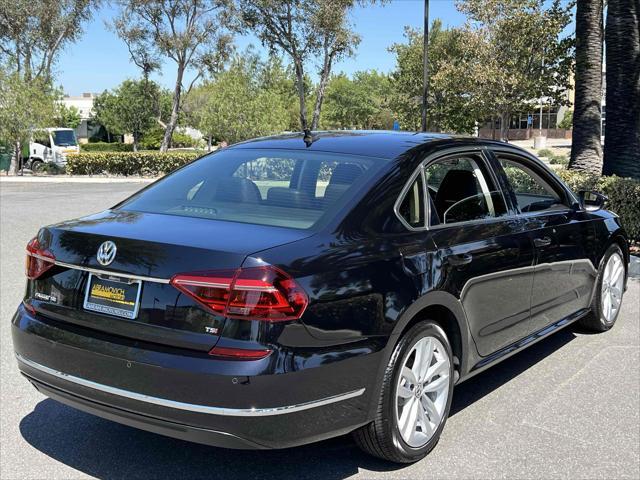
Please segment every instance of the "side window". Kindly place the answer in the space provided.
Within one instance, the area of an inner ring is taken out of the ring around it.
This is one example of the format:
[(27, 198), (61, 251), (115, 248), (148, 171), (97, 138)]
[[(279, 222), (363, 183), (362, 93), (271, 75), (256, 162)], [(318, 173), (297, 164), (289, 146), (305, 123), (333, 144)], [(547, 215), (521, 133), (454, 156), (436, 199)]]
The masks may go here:
[(539, 174), (525, 165), (515, 160), (499, 157), (497, 157), (515, 194), (518, 207), (522, 213), (533, 212), (557, 208), (564, 208), (561, 197), (547, 181)]
[(413, 228), (420, 228), (425, 226), (425, 216), (424, 193), (422, 175), (418, 175), (406, 192), (400, 204), (398, 211), (399, 215), (403, 218), (407, 225)]
[(505, 215), (507, 211), (502, 193), (494, 183), (493, 179), (481, 158), (474, 156), (460, 156), (437, 161), (427, 166), (425, 170), (432, 213), (430, 221), (432, 225), (439, 224), (445, 224), (499, 217)]

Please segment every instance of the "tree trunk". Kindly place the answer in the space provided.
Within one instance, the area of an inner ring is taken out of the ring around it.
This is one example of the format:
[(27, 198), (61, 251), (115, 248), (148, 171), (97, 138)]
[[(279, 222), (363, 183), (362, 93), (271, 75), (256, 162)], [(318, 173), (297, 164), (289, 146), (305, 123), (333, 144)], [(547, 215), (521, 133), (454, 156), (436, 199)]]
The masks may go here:
[(133, 133), (133, 152), (138, 152), (138, 147), (140, 135), (136, 133)]
[(306, 100), (304, 86), (304, 70), (301, 62), (298, 60), (294, 62), (295, 66), (296, 81), (296, 85), (298, 93), (300, 106), (300, 118), (302, 132), (303, 131), (307, 130), (308, 126), (307, 123)]
[(325, 48), (323, 67), (317, 91), (316, 100), (312, 119), (311, 130), (317, 130), (319, 123), (321, 111), (325, 90), (328, 83), (329, 77), (331, 70), (333, 58), (333, 53), (330, 52)]
[(606, 32), (606, 116), (603, 173), (607, 175), (615, 175), (640, 179), (640, 5), (637, 0), (609, 0), (608, 5)]
[(21, 165), (21, 154), (22, 156), (21, 147), (21, 143), (18, 139), (14, 144), (14, 154), (11, 160), (9, 171), (10, 172), (15, 175), (17, 174), (19, 169)]
[(576, 55), (575, 78), (575, 99), (571, 156), (568, 168), (586, 171), (596, 174), (600, 174), (602, 170), (601, 123), (602, 77), (603, 0), (578, 0), (576, 11)]
[(509, 126), (511, 115), (511, 113), (507, 111), (508, 112), (502, 112), (500, 116), (500, 140), (505, 142), (509, 142)]
[(180, 99), (182, 86), (182, 82), (185, 68), (184, 64), (178, 64), (178, 70), (177, 77), (174, 89), (172, 108), (170, 119), (166, 126), (164, 136), (160, 150), (162, 152), (166, 152), (171, 144), (172, 136), (177, 125), (180, 107)]

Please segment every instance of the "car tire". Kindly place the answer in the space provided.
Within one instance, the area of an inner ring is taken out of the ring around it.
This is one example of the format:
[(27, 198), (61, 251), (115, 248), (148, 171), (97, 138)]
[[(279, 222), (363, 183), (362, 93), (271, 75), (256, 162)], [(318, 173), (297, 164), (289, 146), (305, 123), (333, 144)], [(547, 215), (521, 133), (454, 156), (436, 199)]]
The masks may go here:
[[(353, 432), (353, 437), (360, 448), (371, 455), (396, 463), (412, 463), (424, 458), (436, 445), (443, 429), (450, 409), (454, 382), (454, 365), (451, 347), (445, 332), (435, 322), (424, 321), (417, 324), (404, 334), (394, 349), (384, 374), (375, 420)], [(426, 359), (430, 350), (431, 354), (426, 362), (418, 362), (418, 355)], [(414, 371), (423, 372), (422, 378), (416, 378)], [(412, 418), (417, 418), (417, 422), (412, 426)], [(433, 392), (437, 385), (442, 389)]]
[(590, 313), (579, 321), (580, 326), (593, 332), (603, 332), (609, 330), (615, 323), (621, 308), (626, 275), (626, 267), (623, 252), (617, 244), (612, 244), (606, 251), (600, 266), (596, 280), (595, 291), (592, 300)]
[(44, 162), (36, 159), (37, 160), (32, 160), (29, 165), (29, 169), (34, 173), (38, 173), (41, 169), (44, 164)]

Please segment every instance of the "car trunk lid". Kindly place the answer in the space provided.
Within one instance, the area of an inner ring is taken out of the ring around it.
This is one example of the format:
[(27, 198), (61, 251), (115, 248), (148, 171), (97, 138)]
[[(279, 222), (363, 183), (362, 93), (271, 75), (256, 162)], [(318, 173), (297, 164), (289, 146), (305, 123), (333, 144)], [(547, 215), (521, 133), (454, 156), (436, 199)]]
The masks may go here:
[[(114, 210), (43, 228), (38, 235), (41, 248), (55, 255), (56, 266), (39, 278), (28, 282), (27, 298), (38, 312), (48, 317), (113, 334), (150, 342), (199, 350), (209, 350), (215, 345), (226, 319), (213, 313), (168, 283), (178, 273), (239, 268), (246, 257), (252, 253), (295, 241), (308, 236), (311, 232), (284, 228), (175, 216)], [(116, 246), (115, 258), (107, 265), (100, 264), (97, 258), (98, 248), (108, 240)], [(118, 303), (131, 303), (131, 308), (119, 308)], [(102, 292), (113, 297), (95, 297)], [(103, 303), (109, 308), (97, 309)]]

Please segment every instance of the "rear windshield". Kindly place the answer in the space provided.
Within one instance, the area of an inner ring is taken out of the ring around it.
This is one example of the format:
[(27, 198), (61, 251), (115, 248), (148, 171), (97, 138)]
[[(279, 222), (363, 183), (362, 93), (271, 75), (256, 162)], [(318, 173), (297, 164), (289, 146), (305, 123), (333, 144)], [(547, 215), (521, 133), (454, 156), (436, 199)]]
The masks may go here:
[(362, 185), (385, 163), (384, 159), (321, 152), (237, 149), (229, 149), (205, 157), (175, 172), (121, 204), (119, 208), (123, 210), (176, 215), (302, 229), (308, 229), (332, 217), (353, 199)]

